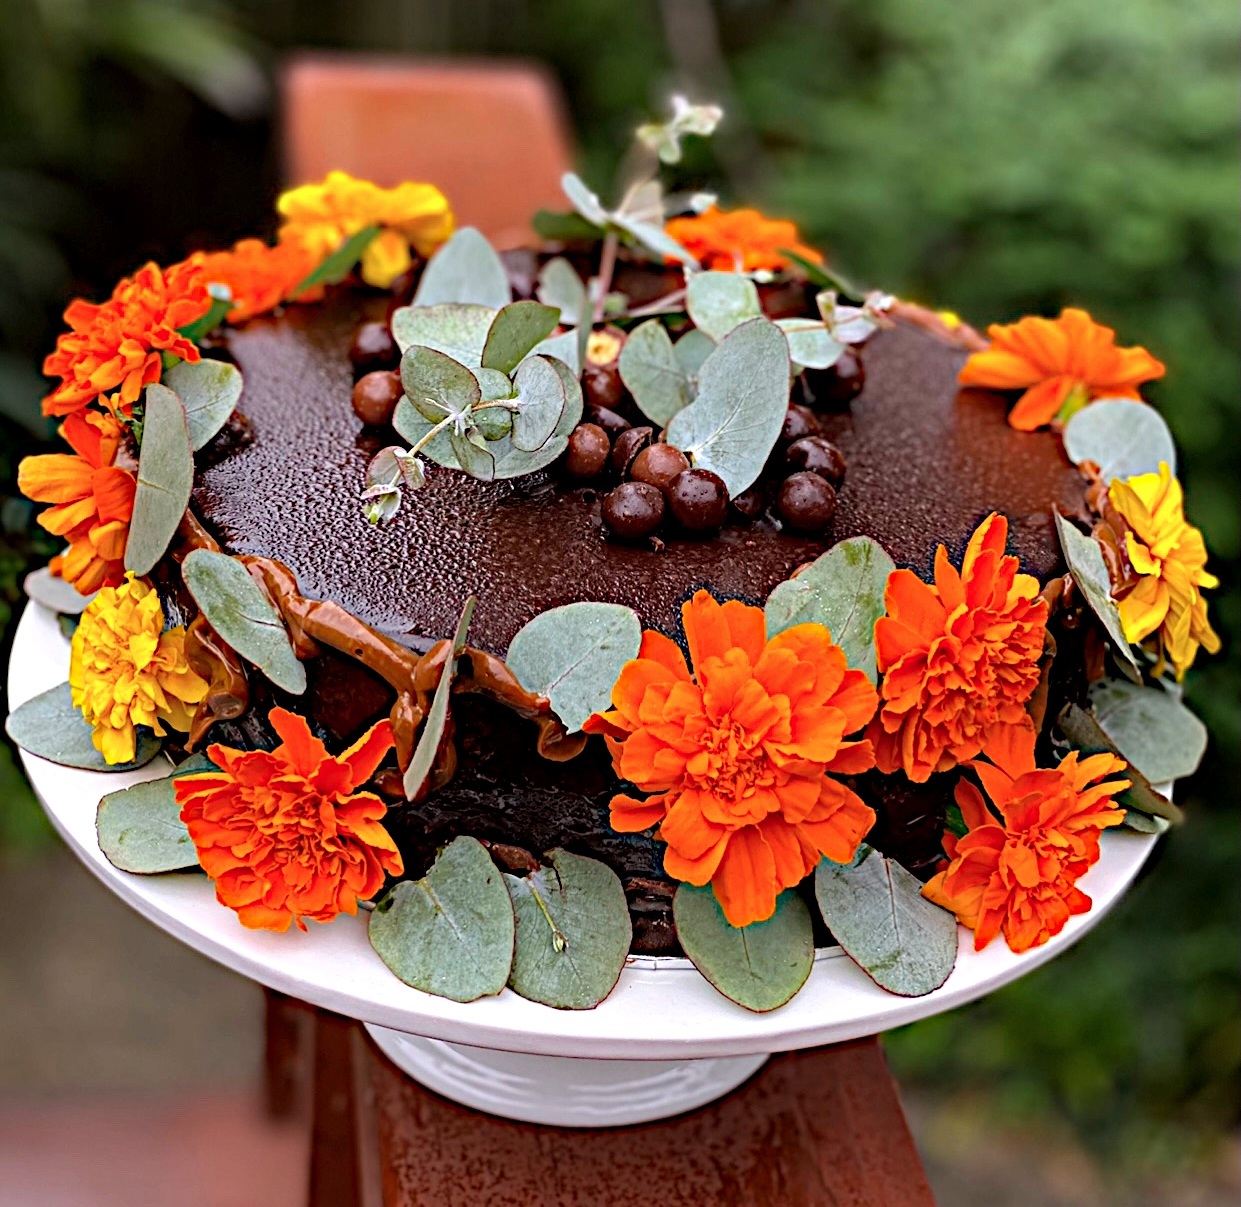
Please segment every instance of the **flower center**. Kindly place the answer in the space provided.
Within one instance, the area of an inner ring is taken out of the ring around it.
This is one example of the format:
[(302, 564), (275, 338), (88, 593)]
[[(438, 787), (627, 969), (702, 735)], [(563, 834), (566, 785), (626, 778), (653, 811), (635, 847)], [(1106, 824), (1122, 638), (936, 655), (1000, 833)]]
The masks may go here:
[(769, 785), (772, 780), (772, 768), (765, 753), (743, 726), (726, 716), (712, 729), (705, 732), (701, 740), (701, 752), (690, 759), (687, 768), (695, 786), (721, 800), (739, 803), (752, 794), (756, 787)]

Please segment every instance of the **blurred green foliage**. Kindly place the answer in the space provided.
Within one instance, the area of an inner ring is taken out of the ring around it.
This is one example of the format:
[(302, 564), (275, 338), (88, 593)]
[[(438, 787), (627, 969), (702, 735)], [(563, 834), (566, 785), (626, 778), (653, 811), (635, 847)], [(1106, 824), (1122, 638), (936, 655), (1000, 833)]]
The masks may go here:
[[(569, 94), (588, 180), (604, 187), (631, 130), (672, 88), (725, 103), (730, 117), (712, 151), (689, 156), (688, 180), (793, 216), (853, 277), (956, 309), (978, 325), (1079, 303), (1168, 362), (1168, 377), (1151, 392), (1180, 440), (1190, 515), (1204, 528), (1223, 582), (1212, 609), (1227, 650), (1191, 675), (1188, 698), (1210, 724), (1215, 741), (1204, 770), (1182, 792), (1192, 820), (1166, 842), (1158, 865), (1109, 921), (1066, 956), (984, 1002), (890, 1036), (889, 1052), (901, 1076), (949, 1093), (985, 1092), (998, 1115), (1056, 1118), (1133, 1168), (1188, 1160), (1236, 1124), (1241, 1055), (1236, 948), (1240, 705), (1236, 688), (1241, 512), (1238, 496), (1238, 137), (1237, 10), (1224, 0), (1174, 6), (1166, 1), (873, 0), (864, 5), (807, 0), (352, 0), (265, 0), (260, 4), (163, 0), (10, 0), (0, 40), (0, 403), (3, 552), (0, 556), (0, 621), (7, 635), (26, 564), (47, 555), (12, 487), (16, 458), (49, 434), (38, 414), (39, 362), (54, 340), (59, 310), (73, 291), (99, 296), (146, 255), (168, 260), (190, 248), (268, 229), (276, 179), (267, 70), (284, 48), (309, 46), (401, 52), (522, 54), (547, 60)], [(0, 749), (0, 849), (36, 840), (41, 824), (9, 757)]]

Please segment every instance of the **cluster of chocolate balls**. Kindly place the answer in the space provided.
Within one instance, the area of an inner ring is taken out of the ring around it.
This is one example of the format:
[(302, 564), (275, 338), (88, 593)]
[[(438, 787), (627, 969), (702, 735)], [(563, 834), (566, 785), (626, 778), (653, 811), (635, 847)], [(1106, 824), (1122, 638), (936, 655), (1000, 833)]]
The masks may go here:
[[(692, 467), (684, 452), (663, 441), (652, 426), (631, 422), (625, 412), (638, 416), (620, 378), (618, 360), (626, 335), (614, 327), (592, 334), (582, 380), (586, 401), (586, 420), (573, 431), (562, 466), (569, 477), (582, 483), (609, 478), (615, 483), (601, 499), (602, 520), (611, 534), (622, 541), (639, 541), (652, 536), (669, 520), (683, 533), (709, 535), (729, 520), (749, 523), (769, 513), (788, 529), (808, 535), (825, 531), (836, 510), (836, 493), (846, 470), (844, 454), (821, 434), (818, 416), (807, 404), (790, 403), (779, 440), (760, 482), (730, 500), (724, 481), (709, 469)], [(827, 370), (802, 390), (818, 407), (847, 405), (860, 391), (863, 383), (861, 363), (850, 351), (840, 371)]]
[[(643, 421), (620, 379), (619, 358), (626, 336), (619, 328), (609, 327), (591, 334), (582, 381), (586, 405), (585, 420), (573, 430), (560, 466), (565, 476), (579, 484), (611, 483), (601, 501), (602, 520), (610, 534), (622, 541), (644, 541), (670, 521), (681, 533), (709, 535), (729, 521), (752, 522), (768, 514), (790, 530), (805, 534), (821, 533), (831, 524), (846, 466), (842, 452), (821, 434), (817, 410), (846, 407), (863, 388), (863, 364), (849, 348), (832, 369), (802, 375), (797, 385), (803, 401), (789, 404), (779, 441), (759, 482), (730, 500), (724, 480), (708, 469), (692, 467), (684, 452), (659, 439), (659, 432)], [(356, 376), (351, 399), (355, 414), (369, 426), (389, 425), (403, 389), (398, 369), (400, 354), (386, 322), (374, 321), (359, 324), (348, 351)]]

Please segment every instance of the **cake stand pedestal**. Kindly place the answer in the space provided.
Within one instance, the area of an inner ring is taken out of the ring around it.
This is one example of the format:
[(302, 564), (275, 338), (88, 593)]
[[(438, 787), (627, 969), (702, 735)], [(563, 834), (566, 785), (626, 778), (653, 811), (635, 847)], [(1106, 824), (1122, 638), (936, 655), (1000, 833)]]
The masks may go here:
[(388, 1060), (422, 1085), (466, 1106), (512, 1120), (571, 1127), (608, 1127), (652, 1121), (684, 1113), (719, 1098), (748, 1079), (768, 1060), (767, 1054), (687, 1060), (593, 1059), (509, 1053), (425, 1038), (366, 1023), (364, 1027)]
[[(1080, 882), (1095, 904), (1089, 912), (1072, 917), (1061, 932), (1040, 948), (1018, 955), (998, 941), (975, 953), (970, 932), (960, 929), (957, 965), (943, 987), (921, 998), (900, 998), (882, 990), (836, 948), (818, 950), (809, 979), (789, 1004), (765, 1014), (752, 1014), (720, 995), (685, 959), (631, 956), (613, 993), (593, 1010), (555, 1010), (505, 991), (495, 997), (464, 1004), (422, 993), (402, 983), (387, 969), (368, 943), (365, 916), (339, 918), (329, 925), (281, 934), (247, 930), (216, 900), (211, 883), (199, 873), (135, 876), (111, 866), (99, 849), (94, 825), (98, 800), (108, 792), (169, 773), (162, 759), (134, 772), (104, 774), (59, 766), (22, 752), (26, 772), (53, 825), (91, 872), (139, 913), (206, 956), (281, 993), (367, 1024), (391, 1060), (419, 1081), (463, 1103), (516, 1119), (585, 1127), (658, 1119), (708, 1102), (753, 1075), (769, 1054), (860, 1039), (951, 1009), (1017, 979), (1066, 949), (1101, 920), (1134, 880), (1157, 840), (1156, 835), (1109, 831), (1101, 839), (1101, 858)], [(9, 695), (13, 707), (65, 681), (70, 651), (52, 613), (31, 604), (20, 621), (10, 662)]]

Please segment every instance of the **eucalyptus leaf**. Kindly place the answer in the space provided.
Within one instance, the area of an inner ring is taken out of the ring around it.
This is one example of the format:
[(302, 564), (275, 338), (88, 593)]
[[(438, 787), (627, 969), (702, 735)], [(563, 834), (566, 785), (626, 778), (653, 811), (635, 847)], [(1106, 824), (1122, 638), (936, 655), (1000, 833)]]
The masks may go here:
[(34, 602), (59, 614), (79, 615), (95, 596), (95, 592), (85, 596), (80, 594), (75, 587), (60, 576), (52, 574), (49, 568), (43, 567), (27, 574), (23, 582), (24, 593)]
[(407, 800), (415, 800), (424, 787), (434, 766), (447, 723), (450, 692), (456, 669), (456, 662), (462, 651), (475, 606), (475, 597), (470, 596), (463, 607), (443, 669), (409, 764), (404, 775), (403, 784)]
[(486, 440), (481, 433), (473, 432), (464, 435), (451, 426), (447, 432), (456, 462), (464, 472), (481, 481), (491, 481), (495, 475), (495, 456), (486, 446)]
[(154, 383), (146, 388), (142, 440), (132, 514), (124, 559), (125, 568), (140, 576), (148, 574), (166, 551), (188, 507), (193, 483), (194, 465), (186, 412), (178, 396), (166, 386)]
[(812, 319), (790, 318), (777, 320), (777, 324), (785, 334), (789, 344), (790, 355), (794, 364), (803, 368), (825, 369), (834, 365), (844, 351), (845, 345), (837, 341), (828, 331), (825, 325)]
[(462, 1002), (499, 994), (505, 987), (513, 961), (515, 928), (514, 911), (502, 876), (485, 849), (475, 838), (457, 837), (440, 854), (426, 876), (419, 880), (399, 882), (371, 911), (367, 930), (371, 945), (390, 970), (406, 984), (435, 995)]
[(321, 261), (316, 268), (293, 289), (291, 296), (295, 298), (318, 286), (336, 284), (346, 279), (360, 261), (369, 244), (379, 232), (381, 226), (373, 224), (362, 228), (344, 240), (340, 247)]
[(1054, 519), (1066, 563), (1081, 594), (1102, 624), (1111, 642), (1120, 670), (1136, 682), (1141, 682), (1141, 671), (1125, 636), (1117, 605), (1111, 596), (1111, 580), (1102, 553), (1094, 539), (1083, 534), (1058, 511), (1054, 511)]
[(511, 289), (506, 271), (500, 256), (481, 233), (473, 227), (465, 227), (458, 230), (431, 258), (425, 268), (412, 301), (413, 308), (437, 306), (444, 303), (466, 303), (498, 310), (511, 302)]
[(555, 437), (568, 437), (581, 421), (584, 409), (584, 396), (578, 375), (571, 365), (562, 358), (549, 356), (550, 363), (560, 377), (566, 396), (566, 405), (555, 431)]
[(732, 499), (756, 481), (780, 435), (788, 405), (790, 368), (787, 343), (781, 331), (764, 318), (750, 320), (729, 333), (702, 366), (696, 400), (673, 417), (667, 428), (667, 440), (690, 456), (695, 466), (713, 471), (722, 478)]
[(555, 329), (560, 318), (558, 310), (535, 301), (524, 300), (510, 303), (499, 310), (489, 331), (482, 354), (482, 367), (494, 369), (507, 374), (512, 372), (533, 348), (549, 336)]
[(120, 870), (138, 874), (154, 874), (199, 866), (195, 847), (183, 822), (175, 795), (175, 780), (184, 775), (213, 770), (215, 766), (204, 756), (191, 756), (168, 777), (147, 781), (104, 796), (97, 807), (96, 828), (100, 849), (108, 860)]
[(544, 356), (562, 361), (570, 368), (575, 378), (581, 374), (584, 357), (581, 335), (589, 335), (589, 330), (586, 326), (579, 329), (566, 331), (549, 337), (541, 342), (532, 349), (530, 356)]
[(885, 612), (884, 594), (888, 577), (896, 566), (883, 547), (869, 537), (855, 537), (838, 543), (792, 578), (777, 585), (766, 602), (765, 613), (769, 638), (795, 625), (810, 622), (826, 625), (836, 644), (842, 648), (849, 666), (864, 671), (873, 684), (878, 680), (873, 626)]
[(161, 747), (160, 740), (144, 727), (137, 730), (135, 758), (127, 763), (108, 764), (93, 744), (91, 727), (73, 704), (71, 686), (66, 682), (27, 701), (9, 713), (4, 726), (9, 737), (26, 752), (64, 766), (107, 772), (127, 771), (145, 765), (157, 755)]
[(605, 863), (557, 849), (548, 853), (548, 864), (526, 877), (505, 876), (516, 918), (515, 954), (508, 984), (521, 996), (561, 1009), (590, 1009), (607, 997), (618, 981), (629, 952), (633, 929), (621, 880)]
[(1155, 834), (1164, 834), (1170, 827), (1170, 822), (1162, 817), (1149, 815), (1134, 809), (1126, 809), (1122, 825), (1126, 828), (1138, 833)]
[[(398, 401), (393, 418), (393, 427), (411, 446), (417, 446), (437, 424), (426, 419), (406, 397)], [(420, 449), (420, 453), (439, 464), (455, 470), (461, 469), (452, 446), (450, 434), (446, 427)]]
[(718, 343), (733, 330), (748, 321), (762, 316), (761, 302), (754, 282), (743, 274), (732, 272), (709, 271), (693, 274), (687, 282), (686, 304), (689, 315), (696, 327)]
[(574, 326), (586, 322), (589, 318), (589, 302), (586, 287), (573, 266), (564, 257), (555, 257), (547, 262), (539, 272), (536, 296), (545, 306), (559, 309), (561, 323)]
[[(502, 407), (488, 407), (472, 411), (471, 417), (478, 432), (488, 441), (496, 441), (511, 433), (513, 425), (513, 413)], [(492, 476), (494, 476), (494, 453), (493, 457)]]
[(568, 172), (561, 177), (561, 188), (580, 216), (593, 226), (603, 227), (609, 223), (611, 215), (603, 206), (598, 196), (574, 173)]
[(630, 332), (619, 357), (619, 374), (643, 414), (659, 427), (665, 427), (673, 416), (691, 402), (689, 380), (666, 329), (658, 319), (649, 319)]
[(814, 954), (812, 926), (809, 910), (794, 889), (780, 893), (772, 918), (739, 929), (730, 926), (711, 888), (680, 884), (673, 899), (673, 914), (680, 944), (693, 964), (719, 992), (750, 1011), (767, 1012), (787, 1003), (799, 990), (811, 973)]
[(699, 263), (682, 245), (665, 231), (662, 225), (655, 222), (643, 221), (618, 212), (611, 215), (611, 223), (660, 260), (676, 260), (689, 269), (696, 269)]
[(576, 212), (560, 212), (543, 209), (535, 212), (532, 219), (532, 225), (536, 233), (544, 240), (565, 243), (576, 243), (587, 244), (600, 242), (605, 233), (601, 226), (588, 221)]
[(878, 985), (892, 993), (909, 997), (923, 996), (942, 986), (953, 969), (959, 945), (956, 917), (922, 896), (920, 882), (897, 862), (862, 843), (852, 863), (842, 866), (824, 858), (815, 872), (815, 896), (825, 923), (843, 949)]
[(568, 437), (557, 433), (536, 451), (529, 452), (515, 448), (510, 434), (491, 444), (491, 451), (495, 461), (493, 477), (497, 480), (517, 478), (545, 469), (558, 459), (568, 447)]
[(234, 304), (230, 291), (225, 288), (208, 285), (211, 296), (211, 302), (207, 311), (197, 319), (178, 330), (181, 335), (193, 342), (197, 343), (222, 323), (233, 308)]
[(1144, 686), (1112, 679), (1105, 679), (1090, 686), (1089, 704), (1096, 720), (1127, 761), (1151, 783), (1166, 784), (1193, 774), (1198, 768), (1207, 747), (1208, 730), (1173, 692), (1158, 686)]
[(492, 401), (514, 397), (514, 390), (512, 382), (508, 374), (492, 369), (474, 366), (471, 370), (479, 385), (482, 401)]
[(1146, 473), (1158, 472), (1161, 462), (1167, 463), (1172, 474), (1176, 469), (1176, 450), (1172, 435), (1161, 415), (1150, 405), (1132, 399), (1114, 398), (1094, 401), (1074, 414), (1064, 428), (1063, 439), (1066, 453), (1077, 466), (1088, 460), (1095, 463), (1104, 482)]
[(282, 619), (241, 562), (225, 554), (205, 549), (195, 549), (188, 554), (181, 565), (184, 582), (199, 609), (224, 642), (241, 657), (251, 663), (279, 688), (296, 695), (306, 690), (306, 671), (297, 657)]
[(546, 357), (533, 357), (520, 365), (514, 377), (518, 408), (513, 415), (512, 428), (513, 447), (533, 453), (544, 445), (555, 432), (567, 403), (565, 389), (560, 375)]
[(696, 393), (698, 376), (703, 365), (715, 348), (715, 343), (703, 332), (691, 327), (675, 342), (674, 351), (684, 374), (690, 385), (691, 396)]
[[(1072, 748), (1086, 755), (1104, 752), (1123, 757), (1117, 745), (1104, 730), (1093, 714), (1070, 702), (1061, 711), (1057, 718), (1057, 728)], [(1156, 790), (1136, 766), (1131, 764), (1123, 775), (1131, 781), (1131, 786), (1116, 796), (1114, 800), (1128, 810), (1136, 810), (1151, 816), (1165, 818), (1173, 824), (1180, 824), (1184, 818), (1183, 811), (1177, 806)]]
[(192, 450), (196, 451), (204, 447), (221, 429), (235, 410), (242, 391), (242, 375), (235, 365), (214, 359), (203, 359), (194, 363), (182, 361), (163, 374), (163, 383), (177, 394), (185, 409)]
[(401, 381), (406, 395), (422, 416), (433, 424), (451, 415), (463, 415), (481, 400), (482, 392), (475, 374), (463, 364), (443, 353), (426, 346), (413, 345), (403, 355), (400, 368)]
[(609, 708), (612, 689), (625, 663), (637, 657), (641, 642), (641, 624), (635, 611), (613, 603), (579, 602), (553, 608), (534, 617), (514, 636), (506, 658), (509, 669), (527, 691), (549, 698), (552, 709), (570, 733), (578, 731), (592, 713)]
[(433, 306), (400, 308), (392, 314), (391, 328), (394, 339), (403, 353), (412, 346), (421, 345), (442, 353), (471, 368), (479, 368), (487, 337), (496, 313), (494, 309), (480, 305), (446, 303)]

